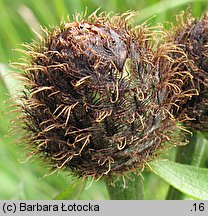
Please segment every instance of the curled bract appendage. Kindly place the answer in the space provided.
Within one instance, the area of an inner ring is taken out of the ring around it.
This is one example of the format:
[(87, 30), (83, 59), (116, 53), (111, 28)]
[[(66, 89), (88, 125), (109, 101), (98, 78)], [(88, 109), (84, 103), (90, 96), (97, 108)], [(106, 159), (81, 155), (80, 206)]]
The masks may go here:
[(208, 131), (208, 13), (204, 14), (201, 19), (198, 20), (192, 17), (189, 11), (186, 11), (186, 15), (182, 14), (177, 16), (177, 20), (174, 27), (170, 33), (168, 39), (170, 42), (178, 44), (187, 56), (187, 61), (184, 65), (183, 70), (189, 71), (189, 72), (193, 78), (191, 82), (185, 82), (182, 88), (187, 90), (194, 89), (197, 91), (196, 94), (189, 98), (189, 100), (185, 103), (180, 104), (180, 112), (181, 117), (185, 115), (188, 116), (189, 120), (185, 122), (185, 125), (193, 129), (204, 131)]
[[(168, 51), (180, 52), (175, 48), (165, 46), (155, 51), (153, 48), (154, 32), (143, 25), (134, 28), (129, 22), (128, 18), (131, 14), (109, 17), (106, 13), (98, 16), (93, 15), (86, 19), (76, 20), (72, 22), (64, 23), (60, 27), (49, 30), (41, 41), (29, 45), (27, 52), (28, 57), (25, 65), (21, 67), (25, 81), (24, 95), (20, 98), (23, 104), (21, 108), (26, 132), (24, 136), (28, 147), (33, 150), (30, 155), (36, 155), (47, 159), (55, 169), (65, 168), (70, 170), (78, 176), (87, 176), (100, 177), (105, 174), (123, 173), (129, 171), (143, 168), (148, 161), (152, 160), (161, 149), (181, 143), (173, 137), (178, 137), (176, 124), (176, 120), (171, 113), (171, 106), (180, 94), (176, 94), (180, 84), (173, 80), (174, 74), (178, 71), (172, 69), (179, 59), (184, 58), (183, 54), (177, 59), (170, 59)], [(165, 62), (169, 65), (168, 70), (164, 67)]]

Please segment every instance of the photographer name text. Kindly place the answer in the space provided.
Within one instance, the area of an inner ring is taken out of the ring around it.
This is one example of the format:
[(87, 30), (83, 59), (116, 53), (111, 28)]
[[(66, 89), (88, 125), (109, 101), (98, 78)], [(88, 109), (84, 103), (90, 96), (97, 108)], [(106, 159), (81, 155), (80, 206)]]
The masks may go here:
[(75, 203), (77, 202), (66, 204), (67, 203), (51, 204), (39, 204), (41, 203), (29, 204), (25, 202), (15, 203), (10, 202), (12, 203), (4, 203), (3, 206), (3, 211), (4, 213), (27, 212), (87, 212), (100, 211), (100, 206), (97, 204), (91, 204), (90, 202), (83, 204)]

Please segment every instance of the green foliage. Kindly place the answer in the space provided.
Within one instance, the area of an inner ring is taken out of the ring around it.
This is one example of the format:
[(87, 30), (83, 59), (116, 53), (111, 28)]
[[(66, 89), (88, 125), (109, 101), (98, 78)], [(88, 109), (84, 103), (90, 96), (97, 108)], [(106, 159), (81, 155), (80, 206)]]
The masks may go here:
[(57, 200), (75, 200), (79, 199), (79, 198), (85, 187), (85, 182), (87, 182), (82, 179), (77, 179), (79, 180), (75, 180), (74, 184), (70, 183), (68, 187), (62, 192), (55, 197), (54, 199)]
[(151, 163), (151, 166), (154, 172), (170, 184), (185, 194), (195, 199), (208, 200), (208, 169), (196, 167), (188, 165), (181, 164), (169, 161), (159, 161), (161, 162), (157, 162)]
[[(8, 67), (8, 62), (15, 61), (22, 55), (13, 50), (19, 47), (21, 43), (28, 42), (36, 38), (34, 31), (41, 33), (40, 25), (46, 26), (59, 24), (62, 18), (72, 18), (75, 12), (84, 13), (87, 7), (87, 14), (93, 13), (99, 6), (101, 11), (124, 12), (128, 10), (139, 11), (138, 15), (135, 19), (135, 23), (139, 24), (155, 15), (151, 20), (151, 25), (158, 23), (172, 20), (176, 14), (185, 9), (188, 3), (192, 9), (194, 16), (199, 17), (208, 5), (207, 0), (160, 0), (149, 0), (145, 1), (129, 0), (120, 1), (116, 0), (49, 0), (0, 0), (0, 24), (1, 28), (0, 35), (0, 124), (0, 177), (1, 181), (0, 188), (0, 199), (51, 199), (55, 197), (58, 199), (64, 199), (67, 192), (74, 194), (73, 182), (75, 181), (64, 172), (43, 177), (47, 173), (47, 169), (36, 161), (31, 161), (24, 163), (20, 163), (20, 159), (27, 157), (22, 152), (23, 147), (16, 144), (17, 136), (12, 136), (10, 130), (11, 122), (8, 121), (12, 118), (8, 115), (9, 103), (4, 103), (16, 94), (14, 86), (17, 85), (12, 79), (7, 79), (7, 74), (12, 72)], [(207, 180), (208, 173), (207, 169), (195, 168), (191, 166), (177, 164), (169, 162), (158, 162), (152, 166), (159, 176), (166, 180), (170, 184), (193, 198), (204, 199), (208, 198), (206, 193), (208, 190)], [(168, 189), (168, 185), (159, 179), (156, 175), (145, 171), (144, 176), (145, 191), (146, 199), (165, 199), (165, 195)], [(109, 199), (104, 183), (99, 181), (94, 183), (89, 189), (83, 191), (82, 195), (71, 198), (88, 199)], [(199, 166), (206, 167), (208, 159), (208, 149), (207, 143), (202, 152), (200, 148), (201, 157)], [(58, 195), (64, 189), (69, 185), (66, 191)]]

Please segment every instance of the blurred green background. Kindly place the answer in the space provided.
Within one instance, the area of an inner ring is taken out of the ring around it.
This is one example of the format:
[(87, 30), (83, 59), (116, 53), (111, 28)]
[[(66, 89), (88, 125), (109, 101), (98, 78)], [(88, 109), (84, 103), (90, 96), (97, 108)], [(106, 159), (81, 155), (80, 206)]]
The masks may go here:
[[(128, 10), (139, 11), (138, 15), (135, 19), (138, 25), (147, 19), (156, 15), (151, 21), (151, 25), (173, 20), (175, 16), (182, 10), (186, 9), (188, 5), (192, 8), (193, 16), (200, 17), (208, 5), (208, 0), (140, 0), (46, 0), (0, 0), (0, 199), (52, 199), (64, 189), (69, 184), (75, 181), (67, 172), (57, 173), (44, 177), (48, 172), (47, 167), (37, 161), (32, 160), (22, 163), (25, 158), (23, 147), (16, 144), (17, 137), (11, 134), (10, 128), (11, 124), (10, 120), (12, 117), (8, 113), (10, 103), (5, 102), (17, 93), (18, 89), (18, 85), (16, 80), (7, 75), (12, 73), (12, 69), (8, 66), (10, 62), (17, 61), (21, 54), (15, 51), (21, 44), (37, 38), (33, 31), (40, 32), (40, 26), (58, 25), (62, 17), (66, 18), (68, 15), (71, 20), (75, 12), (83, 13), (87, 7), (87, 14), (91, 13), (100, 7), (100, 11), (112, 11), (116, 13), (123, 12)], [(148, 172), (144, 172), (146, 199), (164, 199), (168, 185), (153, 174)], [(105, 185), (101, 180), (93, 184), (89, 189), (85, 189), (80, 199), (109, 199)]]

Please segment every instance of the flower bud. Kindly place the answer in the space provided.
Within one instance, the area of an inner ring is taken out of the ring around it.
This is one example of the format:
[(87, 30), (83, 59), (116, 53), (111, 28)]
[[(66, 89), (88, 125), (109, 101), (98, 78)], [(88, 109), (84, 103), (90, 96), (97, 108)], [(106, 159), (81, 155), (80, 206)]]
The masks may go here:
[(176, 126), (176, 121), (170, 112), (170, 102), (174, 103), (175, 97), (169, 93), (169, 89), (177, 89), (177, 82), (173, 86), (171, 79), (173, 75), (163, 67), (162, 73), (159, 68), (165, 62), (169, 65), (173, 64), (172, 59), (167, 56), (166, 47), (154, 51), (153, 44), (154, 33), (144, 25), (133, 27), (129, 24), (128, 18), (132, 14), (126, 14), (109, 18), (107, 14), (98, 16), (94, 14), (88, 18), (62, 24), (60, 28), (52, 28), (41, 41), (31, 44), (27, 49), (28, 61), (22, 68), (25, 85), (24, 96), (21, 97), (23, 118), (26, 131), (24, 138), (32, 151), (30, 155), (39, 155), (51, 163), (53, 168), (58, 169), (64, 168), (73, 171), (76, 175), (85, 177), (87, 176), (100, 177), (105, 174), (123, 173), (129, 171), (143, 168), (146, 163), (154, 158), (160, 150), (166, 148), (170, 142), (175, 145), (181, 142), (171, 140), (175, 136)]
[(189, 120), (185, 122), (186, 126), (197, 130), (204, 131), (208, 131), (208, 79), (208, 15), (206, 12), (200, 20), (195, 20), (190, 14), (188, 10), (185, 15), (182, 14), (177, 17), (177, 21), (174, 30), (170, 34), (168, 40), (177, 44), (182, 48), (184, 52), (187, 56), (187, 61), (182, 69), (189, 71), (193, 78), (191, 82), (185, 82), (182, 88), (185, 89), (196, 89), (196, 94), (191, 96), (187, 102), (180, 104), (180, 116), (188, 116)]

